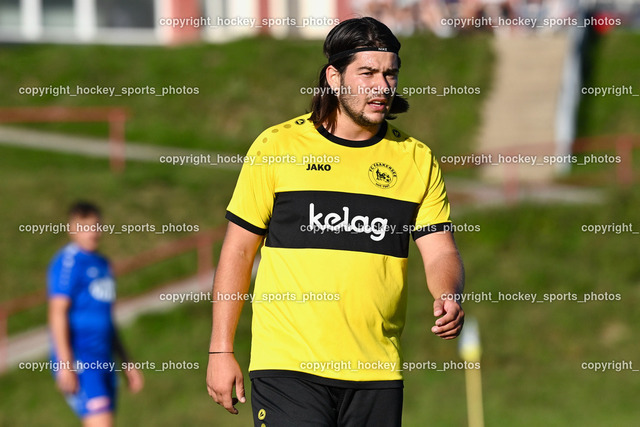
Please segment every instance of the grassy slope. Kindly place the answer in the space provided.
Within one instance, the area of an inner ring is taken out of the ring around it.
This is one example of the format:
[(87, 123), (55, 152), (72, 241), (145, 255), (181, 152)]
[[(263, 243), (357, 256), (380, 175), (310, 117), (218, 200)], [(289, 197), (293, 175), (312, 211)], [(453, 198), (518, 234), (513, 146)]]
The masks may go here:
[[(583, 86), (607, 88), (625, 86), (632, 86), (634, 94), (640, 94), (640, 82), (637, 77), (640, 69), (640, 34), (621, 31), (616, 31), (602, 37), (594, 44), (590, 53), (592, 65)], [(578, 119), (578, 136), (592, 136), (631, 133), (640, 134), (640, 123), (637, 119), (640, 115), (640, 98), (627, 95), (616, 96), (611, 94), (606, 96), (582, 95)]]
[[(198, 225), (202, 231), (223, 223), (224, 209), (232, 191), (237, 173), (213, 168), (180, 166), (131, 162), (123, 175), (111, 175), (106, 160), (88, 159), (72, 155), (45, 153), (0, 146), (0, 171), (5, 178), (0, 184), (1, 191), (6, 202), (0, 214), (3, 226), (0, 230), (0, 250), (7, 267), (0, 272), (3, 288), (3, 298), (13, 297), (42, 287), (44, 267), (52, 255), (67, 240), (64, 234), (32, 234), (19, 232), (18, 227), (22, 224), (44, 224), (66, 222), (66, 210), (71, 201), (81, 198), (96, 200), (103, 207), (105, 224), (115, 224), (119, 230), (122, 225), (153, 224), (159, 231), (162, 224)], [(113, 259), (129, 256), (191, 233), (166, 233), (162, 235), (148, 232), (103, 236), (102, 251)]]
[[(198, 45), (168, 49), (160, 47), (75, 46), (25, 46), (0, 48), (0, 61), (3, 65), (3, 78), (0, 82), (0, 92), (3, 96), (2, 106), (53, 105), (76, 106), (97, 106), (114, 105), (127, 106), (134, 115), (127, 125), (127, 139), (157, 144), (244, 153), (251, 142), (265, 128), (305, 112), (309, 108), (310, 96), (301, 94), (301, 88), (313, 87), (324, 58), (321, 53), (321, 41), (259, 39), (238, 40), (220, 45)], [(488, 39), (484, 37), (441, 40), (434, 37), (421, 36), (404, 40), (401, 86), (478, 86), (486, 94), (492, 62)], [(398, 121), (402, 127), (444, 150), (457, 152), (470, 150), (470, 140), (478, 119), (477, 111), (483, 95), (439, 97), (433, 96), (412, 96), (413, 113)], [(77, 87), (114, 86), (119, 93), (123, 87), (155, 88), (159, 94), (162, 87), (198, 87), (199, 95), (186, 95), (111, 97), (102, 95), (33, 97), (18, 94), (19, 87), (50, 86), (71, 86), (73, 94)], [(66, 124), (46, 127), (72, 132), (106, 136), (106, 124)]]
[[(623, 31), (615, 31), (595, 39), (588, 53), (590, 67), (587, 70), (582, 87), (612, 89), (631, 86), (633, 94), (640, 95), (640, 86), (638, 78), (640, 67), (640, 34)], [(605, 135), (640, 134), (640, 123), (637, 119), (640, 115), (640, 98), (629, 95), (616, 96), (612, 94), (601, 96), (583, 94), (580, 99), (580, 103), (577, 120), (577, 137), (595, 137)], [(572, 176), (565, 178), (567, 182), (593, 186), (599, 185), (603, 182), (611, 183), (616, 182), (616, 167), (612, 163), (596, 163), (572, 167)], [(636, 179), (640, 165), (640, 151), (636, 148), (632, 161)], [(617, 152), (613, 149), (607, 152), (593, 153), (599, 156), (606, 155), (615, 156)], [(579, 155), (579, 163), (583, 163), (582, 157), (591, 153)]]
[[(580, 369), (581, 362), (634, 360), (639, 350), (636, 339), (640, 317), (633, 309), (639, 302), (640, 271), (635, 260), (638, 235), (626, 234), (593, 235), (580, 231), (581, 224), (633, 223), (636, 230), (640, 229), (637, 210), (640, 196), (636, 189), (631, 193), (613, 194), (605, 206), (585, 207), (557, 206), (527, 206), (469, 214), (456, 220), (481, 225), (481, 233), (458, 233), (457, 239), (466, 264), (469, 292), (535, 292), (539, 294), (555, 292), (613, 292), (622, 294), (622, 301), (579, 304), (570, 302), (536, 305), (516, 302), (493, 304), (487, 302), (466, 304), (466, 312), (479, 318), (484, 348), (483, 374), (487, 425), (586, 425), (633, 425), (638, 415), (634, 392), (640, 384), (637, 374), (626, 372), (597, 373)], [(204, 358), (201, 354), (206, 345), (209, 323), (209, 306), (201, 304), (162, 315), (145, 317), (126, 330), (125, 337), (139, 360), (162, 361), (199, 361), (201, 371), (147, 372), (148, 388), (143, 395), (121, 400), (120, 424), (164, 425), (170, 423), (203, 424), (215, 420), (225, 425), (248, 424), (247, 408), (239, 418), (226, 416), (220, 408), (212, 408), (204, 389)], [(406, 374), (405, 421), (406, 426), (435, 425), (460, 425), (466, 423), (463, 372), (418, 371)], [(66, 425), (73, 419), (55, 391), (48, 373), (34, 374), (15, 371), (0, 379), (1, 424), (51, 425), (51, 420), (62, 416), (60, 425)], [(424, 274), (413, 247), (409, 270), (410, 288), (408, 322), (404, 338), (406, 360), (443, 362), (457, 359), (454, 343), (441, 341), (424, 332), (431, 323), (431, 300), (424, 293)], [(247, 367), (248, 313), (246, 309), (240, 327), (238, 346), (242, 366)], [(619, 126), (600, 127), (601, 133), (615, 133)], [(88, 167), (89, 176), (100, 173)]]
[[(169, 224), (198, 226), (202, 231), (222, 224), (226, 204), (231, 194), (238, 173), (209, 167), (176, 166), (161, 164), (130, 162), (124, 174), (116, 176), (109, 171), (107, 160), (89, 159), (72, 155), (49, 153), (0, 146), (0, 173), (4, 178), (0, 183), (4, 206), (0, 213), (0, 251), (3, 261), (0, 277), (2, 284), (2, 301), (43, 288), (45, 281), (46, 265), (57, 250), (67, 242), (66, 234), (32, 234), (19, 231), (19, 225), (44, 224), (66, 222), (66, 209), (75, 199), (90, 199), (98, 202), (104, 210), (104, 222), (120, 229), (122, 225), (154, 225), (159, 232), (162, 226)], [(193, 274), (196, 269), (196, 255), (194, 250), (186, 254), (122, 277), (118, 285), (118, 296), (134, 295), (159, 284)], [(166, 233), (161, 235), (149, 232), (134, 232), (130, 234), (103, 235), (101, 251), (112, 259), (122, 259), (192, 234), (187, 232)], [(12, 317), (9, 323), (10, 333), (43, 322), (45, 318), (44, 307), (37, 307)]]
[[(640, 376), (630, 372), (594, 372), (581, 369), (582, 362), (630, 360), (638, 365), (640, 315), (634, 309), (640, 301), (640, 267), (631, 259), (637, 248), (637, 235), (625, 234), (595, 235), (581, 231), (581, 224), (604, 224), (612, 221), (629, 222), (640, 228), (636, 207), (640, 199), (640, 192), (613, 195), (605, 207), (528, 206), (469, 214), (458, 219), (482, 227), (480, 232), (458, 233), (457, 240), (466, 264), (469, 292), (513, 293), (518, 292), (537, 293), (539, 300), (546, 293), (573, 292), (580, 295), (591, 292), (621, 293), (621, 302), (556, 302), (543, 305), (524, 302), (468, 302), (465, 306), (466, 314), (475, 316), (480, 324), (483, 346), (482, 368), (487, 425), (535, 426), (540, 425), (631, 425), (638, 415), (634, 392), (640, 384)], [(146, 316), (125, 331), (125, 337), (139, 361), (152, 361), (159, 365), (170, 360), (198, 363), (200, 369), (158, 372), (146, 371), (148, 389), (142, 395), (131, 397), (123, 391), (118, 418), (121, 424), (152, 425), (221, 423), (225, 425), (246, 425), (249, 421), (246, 407), (240, 417), (229, 416), (209, 402), (204, 383), (210, 304), (197, 303), (166, 314)], [(424, 370), (406, 373), (405, 426), (425, 425), (454, 426), (466, 423), (463, 371), (442, 372)], [(13, 424), (44, 425), (51, 422), (52, 414), (62, 417), (58, 425), (66, 425), (72, 418), (54, 389), (49, 374), (14, 371), (0, 379), (3, 422), (11, 420)], [(446, 361), (458, 361), (456, 343), (439, 340), (430, 333), (432, 299), (425, 292), (423, 271), (417, 252), (413, 246), (409, 266), (410, 293), (407, 325), (403, 339), (406, 361), (434, 361), (440, 367)], [(239, 328), (236, 350), (242, 366), (246, 368), (249, 343), (249, 312), (246, 306)]]
[[(480, 325), (483, 347), (482, 371), (487, 425), (552, 426), (574, 425), (595, 426), (608, 424), (631, 425), (638, 415), (632, 392), (640, 383), (637, 372), (594, 372), (581, 369), (582, 362), (630, 361), (639, 369), (637, 334), (640, 316), (634, 308), (640, 301), (640, 268), (634, 260), (638, 245), (638, 234), (597, 234), (582, 232), (582, 225), (594, 224), (631, 223), (635, 231), (640, 231), (640, 216), (636, 208), (640, 200), (640, 192), (636, 189), (627, 192), (611, 193), (603, 206), (548, 206), (524, 205), (513, 208), (470, 213), (456, 217), (457, 222), (480, 226), (481, 232), (457, 232), (456, 239), (465, 262), (467, 277), (467, 294), (492, 292), (492, 299), (497, 300), (497, 293), (536, 293), (539, 301), (545, 294), (573, 292), (580, 301), (587, 292), (621, 294), (621, 302), (559, 302), (539, 304), (524, 302), (466, 302), (466, 315), (477, 317)], [(460, 371), (446, 372), (425, 371), (407, 374), (406, 395), (407, 426), (420, 426), (427, 419), (435, 425), (452, 426), (465, 424), (464, 374)], [(431, 299), (415, 293), (409, 300), (408, 324), (405, 333), (406, 361), (443, 361), (458, 360), (454, 343), (444, 343), (426, 333), (431, 317)], [(424, 276), (415, 258), (409, 272), (410, 284), (421, 286)]]
[[(0, 86), (4, 106), (61, 105), (84, 106), (125, 105), (134, 113), (127, 126), (127, 138), (174, 146), (244, 152), (253, 139), (265, 127), (305, 111), (310, 96), (300, 94), (300, 87), (312, 86), (321, 61), (318, 42), (253, 39), (222, 45), (199, 45), (168, 49), (155, 47), (81, 46), (37, 46), (1, 47), (0, 60), (5, 66)], [(61, 234), (32, 235), (18, 232), (19, 224), (45, 224), (63, 222), (66, 206), (76, 198), (89, 198), (102, 203), (109, 224), (197, 224), (203, 229), (222, 223), (223, 213), (238, 173), (213, 169), (130, 162), (123, 176), (112, 176), (104, 160), (0, 147), (0, 188), (7, 199), (0, 217), (5, 225), (0, 231), (0, 253), (8, 266), (0, 274), (3, 284), (3, 300), (39, 289), (44, 283), (44, 267), (52, 255), (67, 239)], [(403, 50), (402, 87), (432, 85), (440, 89), (447, 85), (482, 87), (485, 94), (490, 72), (490, 49), (486, 38), (439, 40), (433, 36), (405, 39)], [(397, 120), (399, 126), (446, 152), (466, 151), (477, 123), (481, 95), (444, 97), (411, 96), (412, 112)], [(200, 95), (156, 97), (149, 95), (114, 98), (103, 96), (58, 96), (31, 97), (18, 94), (18, 87), (51, 86), (153, 86), (159, 91), (161, 86), (198, 86)], [(120, 280), (120, 295), (130, 295), (161, 279), (173, 278), (193, 270), (194, 258), (192, 254), (167, 263), (165, 267), (148, 269)], [(134, 254), (185, 234), (158, 236), (152, 233), (134, 233), (129, 235), (105, 236), (103, 251), (113, 259)], [(106, 124), (86, 124), (41, 125), (46, 129), (106, 136)], [(44, 318), (44, 310), (39, 307), (22, 319), (23, 315), (12, 317), (10, 331), (34, 324), (30, 319)], [(269, 73), (255, 64), (270, 64)], [(422, 58), (438, 58), (433, 63)], [(77, 66), (80, 62), (87, 66), (79, 70)]]

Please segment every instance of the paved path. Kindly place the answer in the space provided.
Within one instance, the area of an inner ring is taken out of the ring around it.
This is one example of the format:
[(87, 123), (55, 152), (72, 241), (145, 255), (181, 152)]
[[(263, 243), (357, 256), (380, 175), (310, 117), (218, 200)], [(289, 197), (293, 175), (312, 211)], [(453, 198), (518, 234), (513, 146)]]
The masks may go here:
[[(554, 154), (555, 125), (556, 113), (564, 63), (569, 47), (569, 40), (567, 34), (541, 34), (519, 35), (515, 34), (507, 37), (497, 37), (493, 39), (496, 61), (491, 93), (488, 97), (482, 111), (482, 122), (476, 152), (534, 155), (541, 156)], [(483, 177), (490, 182), (502, 181), (511, 174), (516, 174), (520, 180), (527, 182), (550, 182), (554, 176), (554, 167), (546, 165), (520, 165), (514, 170), (506, 170), (503, 164), (483, 168)], [(492, 162), (498, 163), (495, 154)]]
[[(489, 176), (493, 178), (481, 183), (470, 180), (447, 179), (447, 188), (450, 195), (468, 207), (473, 206), (481, 207), (498, 205), (525, 200), (560, 200), (579, 203), (591, 203), (596, 194), (591, 190), (561, 186), (553, 186), (546, 182), (544, 187), (537, 185), (533, 187), (521, 186), (515, 199), (508, 199), (499, 183), (503, 180), (505, 170), (492, 166), (483, 166), (482, 176)], [(69, 153), (92, 157), (107, 158), (109, 154), (109, 145), (108, 140), (40, 131), (4, 126), (0, 126), (0, 144), (40, 150), (46, 150)], [(126, 142), (126, 159), (131, 160), (153, 162), (159, 162), (160, 155), (210, 155), (213, 160), (219, 153)], [(504, 136), (500, 138), (492, 138), (482, 137), (480, 147), (476, 152), (495, 150), (501, 147), (500, 143), (504, 145), (512, 144), (513, 140)], [(493, 123), (506, 113), (501, 110), (491, 114), (487, 114), (484, 120)], [(237, 171), (241, 166), (236, 163), (221, 163), (214, 166)], [(489, 124), (485, 123), (481, 132), (484, 136), (489, 130)], [(491, 125), (498, 134), (499, 125)], [(490, 110), (493, 100), (485, 109)], [(569, 197), (559, 197), (560, 194)], [(492, 99), (497, 96), (491, 95)]]
[[(210, 293), (213, 274), (208, 278), (192, 277), (154, 289), (140, 296), (118, 300), (115, 307), (115, 321), (120, 326), (130, 324), (141, 315), (149, 313), (167, 311), (184, 304), (210, 304), (211, 298)], [(8, 341), (7, 356), (7, 364), (9, 368), (16, 367), (21, 362), (40, 360), (47, 357), (49, 349), (49, 340), (47, 328), (43, 326), (10, 337)], [(256, 274), (259, 261), (257, 257), (253, 267), (252, 278)], [(167, 295), (175, 295), (175, 301), (167, 301)]]

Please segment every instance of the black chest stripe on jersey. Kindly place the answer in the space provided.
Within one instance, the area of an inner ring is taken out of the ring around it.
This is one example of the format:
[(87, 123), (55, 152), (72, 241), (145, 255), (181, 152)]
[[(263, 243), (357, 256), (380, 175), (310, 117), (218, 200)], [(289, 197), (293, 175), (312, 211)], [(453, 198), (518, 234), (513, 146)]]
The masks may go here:
[(317, 248), (365, 252), (404, 258), (408, 257), (408, 249), (410, 234), (410, 225), (414, 223), (415, 215), (418, 204), (410, 202), (370, 195), (325, 191), (292, 191), (277, 193), (267, 235), (266, 246), (284, 248)]

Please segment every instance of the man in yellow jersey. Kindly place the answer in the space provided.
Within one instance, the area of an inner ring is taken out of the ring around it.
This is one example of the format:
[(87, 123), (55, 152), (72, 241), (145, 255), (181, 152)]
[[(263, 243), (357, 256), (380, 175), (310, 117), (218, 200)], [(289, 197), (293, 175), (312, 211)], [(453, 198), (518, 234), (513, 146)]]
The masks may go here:
[[(323, 46), (328, 62), (321, 72), (311, 112), (263, 131), (247, 153), (255, 161), (245, 163), (227, 211), (228, 227), (213, 288), (213, 322), (207, 376), (208, 392), (216, 402), (236, 415), (235, 403), (246, 401), (242, 373), (233, 353), (234, 335), (244, 300), (250, 299), (253, 311), (251, 360), (249, 368), (255, 426), (401, 426), (402, 384), (400, 337), (405, 322), (407, 293), (406, 275), (409, 240), (413, 236), (423, 258), (429, 290), (434, 298), (435, 334), (445, 339), (455, 338), (462, 328), (464, 313), (456, 298), (442, 297), (463, 292), (463, 266), (453, 238), (447, 197), (439, 165), (427, 146), (389, 124), (387, 120), (409, 108), (405, 99), (396, 96), (400, 43), (385, 25), (369, 17), (344, 21), (330, 31)], [(253, 259), (261, 246), (261, 259), (253, 294), (248, 296)]]

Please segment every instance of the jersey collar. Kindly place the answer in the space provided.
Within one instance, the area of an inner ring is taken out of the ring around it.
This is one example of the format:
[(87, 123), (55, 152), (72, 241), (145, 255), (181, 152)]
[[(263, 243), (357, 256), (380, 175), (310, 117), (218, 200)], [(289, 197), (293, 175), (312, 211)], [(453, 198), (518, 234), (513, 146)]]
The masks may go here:
[(381, 125), (379, 131), (372, 137), (366, 140), (362, 140), (358, 141), (350, 140), (338, 137), (332, 134), (321, 124), (317, 129), (318, 132), (327, 139), (337, 144), (349, 147), (366, 147), (371, 146), (377, 143), (382, 140), (385, 136), (387, 131), (388, 124), (385, 120)]

